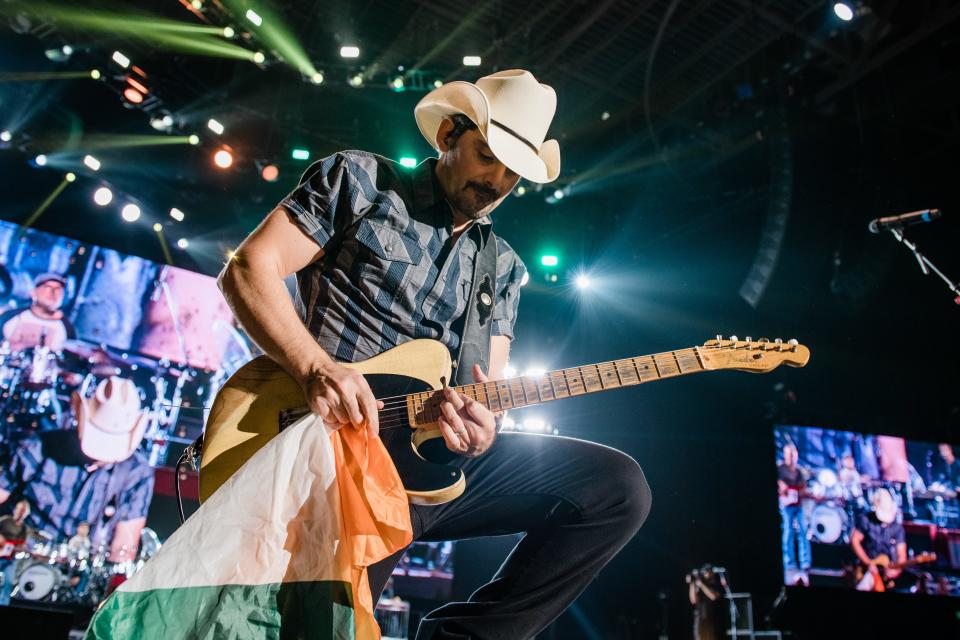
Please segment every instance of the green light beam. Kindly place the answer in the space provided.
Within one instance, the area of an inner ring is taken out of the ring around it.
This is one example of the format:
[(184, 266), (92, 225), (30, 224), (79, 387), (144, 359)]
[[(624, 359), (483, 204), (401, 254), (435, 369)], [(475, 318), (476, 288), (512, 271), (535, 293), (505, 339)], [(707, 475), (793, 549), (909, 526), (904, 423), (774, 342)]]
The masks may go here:
[(59, 195), (71, 182), (65, 178), (62, 181), (47, 197), (37, 208), (22, 224), (23, 227), (28, 228), (38, 219)]
[(25, 82), (55, 80), (66, 80), (82, 78), (90, 78), (90, 71), (68, 71), (66, 72), (16, 72), (0, 73), (0, 82)]

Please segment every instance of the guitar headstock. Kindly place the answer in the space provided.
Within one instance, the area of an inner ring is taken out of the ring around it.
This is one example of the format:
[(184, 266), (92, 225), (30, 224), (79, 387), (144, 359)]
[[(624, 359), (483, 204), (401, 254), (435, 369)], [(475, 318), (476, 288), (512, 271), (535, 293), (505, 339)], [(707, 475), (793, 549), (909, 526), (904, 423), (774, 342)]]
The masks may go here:
[(735, 336), (725, 339), (718, 335), (715, 339), (706, 341), (703, 346), (696, 348), (705, 368), (710, 370), (731, 369), (752, 372), (769, 372), (782, 364), (793, 367), (802, 367), (806, 365), (810, 356), (809, 349), (794, 339), (785, 342), (778, 338), (772, 341), (766, 338), (740, 340)]

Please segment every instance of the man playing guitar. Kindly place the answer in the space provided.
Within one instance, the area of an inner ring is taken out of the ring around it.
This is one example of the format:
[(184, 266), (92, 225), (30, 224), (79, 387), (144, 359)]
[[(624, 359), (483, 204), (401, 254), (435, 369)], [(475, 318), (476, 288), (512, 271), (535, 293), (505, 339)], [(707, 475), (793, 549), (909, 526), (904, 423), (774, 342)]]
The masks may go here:
[(811, 550), (810, 541), (807, 535), (807, 522), (803, 511), (802, 500), (806, 495), (806, 483), (809, 478), (809, 472), (798, 465), (798, 451), (794, 443), (787, 443), (782, 447), (783, 459), (778, 466), (778, 477), (777, 481), (782, 530), (782, 549), (785, 578), (788, 582), (799, 581), (806, 582), (805, 571), (809, 569), (811, 564)]
[(871, 498), (872, 511), (861, 515), (851, 537), (851, 547), (865, 569), (863, 575), (856, 584), (856, 589), (862, 591), (885, 590), (884, 583), (895, 581), (900, 575), (902, 570), (899, 566), (879, 567), (878, 559), (884, 556), (898, 565), (906, 564), (907, 560), (907, 548), (904, 527), (896, 521), (897, 506), (889, 491), (884, 488), (877, 488)]
[[(311, 166), (297, 187), (240, 246), (220, 276), (221, 288), (243, 327), (262, 349), (300, 383), (310, 408), (330, 425), (378, 432), (378, 402), (362, 375), (338, 363), (362, 360), (417, 337), (440, 340), (454, 353), (460, 344), (478, 251), (488, 237), (496, 240), (497, 256), (488, 372), (476, 367), (471, 373), (476, 381), (500, 378), (507, 359), (525, 267), (510, 246), (491, 232), (490, 216), (522, 178), (541, 184), (554, 180), (560, 171), (558, 143), (544, 139), (556, 107), (556, 94), (525, 71), (511, 70), (483, 78), (476, 83), (451, 82), (429, 93), (414, 110), (422, 134), (440, 154), (410, 171), (385, 158), (360, 151), (342, 151)], [(519, 433), (497, 434), (496, 417), (486, 406), (446, 388), (439, 423), (447, 449), (465, 457), (462, 467), (469, 479), (462, 497), (437, 506), (410, 505), (415, 540), (443, 540), (522, 532), (526, 534), (491, 581), (464, 602), (447, 604), (424, 617), (417, 638), (530, 638), (544, 628), (570, 604), (640, 528), (650, 509), (650, 492), (639, 466), (629, 456), (610, 448), (575, 439)], [(402, 551), (369, 569), (371, 589), (376, 600)], [(295, 306), (282, 281), (294, 273), (298, 282)]]

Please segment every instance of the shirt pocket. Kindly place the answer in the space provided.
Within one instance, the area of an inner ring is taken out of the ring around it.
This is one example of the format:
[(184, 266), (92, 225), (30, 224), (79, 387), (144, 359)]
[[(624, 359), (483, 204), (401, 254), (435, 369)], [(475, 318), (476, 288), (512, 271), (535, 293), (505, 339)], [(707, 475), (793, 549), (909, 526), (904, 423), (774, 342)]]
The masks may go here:
[(401, 262), (409, 264), (418, 264), (422, 258), (423, 250), (419, 245), (418, 240), (392, 227), (364, 219), (359, 222), (356, 234), (356, 240), (381, 260), (387, 262)]

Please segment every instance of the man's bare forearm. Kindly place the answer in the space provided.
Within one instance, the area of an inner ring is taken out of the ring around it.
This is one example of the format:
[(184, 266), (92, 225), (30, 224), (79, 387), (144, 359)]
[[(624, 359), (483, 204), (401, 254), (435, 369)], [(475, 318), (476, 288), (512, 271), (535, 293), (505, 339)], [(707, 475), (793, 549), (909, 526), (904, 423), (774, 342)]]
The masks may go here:
[(227, 301), (243, 328), (255, 343), (299, 382), (320, 367), (333, 361), (310, 334), (297, 313), (280, 273), (271, 265), (238, 252), (228, 263), (220, 275), (218, 282)]

